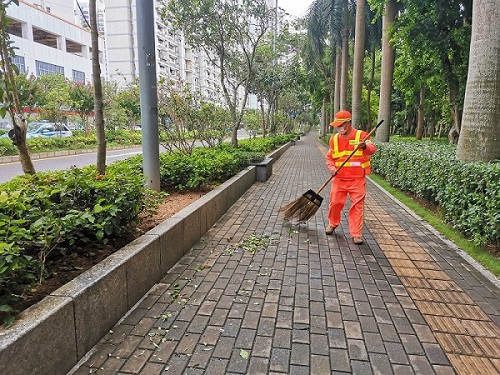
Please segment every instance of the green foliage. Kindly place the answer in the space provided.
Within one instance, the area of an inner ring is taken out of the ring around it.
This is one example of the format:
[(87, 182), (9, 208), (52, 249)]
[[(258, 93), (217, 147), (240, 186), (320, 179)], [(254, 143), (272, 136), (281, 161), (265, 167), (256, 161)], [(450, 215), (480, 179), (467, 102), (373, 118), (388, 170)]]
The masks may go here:
[[(46, 263), (54, 252), (70, 254), (80, 244), (92, 241), (105, 242), (132, 229), (138, 214), (145, 207), (145, 195), (142, 174), (133, 169), (125, 161), (114, 163), (108, 167), (106, 176), (96, 176), (93, 167), (21, 176), (1, 185), (0, 206), (0, 305), (8, 305), (16, 295), (20, 295), (30, 287), (36, 280), (40, 280), (47, 276), (45, 267)], [(13, 312), (4, 310), (5, 318), (9, 318)]]
[[(32, 153), (48, 152), (56, 150), (74, 150), (94, 148), (97, 147), (97, 139), (95, 131), (90, 132), (87, 136), (81, 131), (73, 131), (74, 136), (62, 138), (55, 137), (45, 138), (31, 138), (26, 141)], [(107, 146), (111, 147), (135, 145), (141, 145), (142, 141), (142, 137), (141, 132), (125, 130), (117, 130), (115, 131), (107, 131), (106, 136)], [(0, 138), (0, 156), (9, 156), (18, 154), (17, 149), (8, 138)]]
[(168, 150), (178, 150), (187, 155), (192, 154), (196, 141), (200, 141), (205, 145), (212, 147), (220, 145), (228, 135), (228, 133), (231, 129), (231, 116), (228, 110), (220, 106), (214, 104), (205, 98), (186, 87), (181, 90), (176, 86), (175, 82), (160, 81), (159, 90), (159, 96), (158, 103), (159, 115), (162, 120), (160, 128), (160, 138), (162, 146)]
[(490, 243), (498, 247), (500, 242), (500, 164), (491, 164), (478, 162), (472, 163), (467, 163), (455, 160), (455, 146), (449, 145), (437, 145), (426, 141), (414, 142), (391, 140), (390, 143), (379, 144), (377, 153), (372, 157), (372, 165), (374, 172), (380, 174), (392, 185), (403, 191), (412, 193), (440, 207), (446, 221), (477, 244), (486, 244)]
[(160, 155), (160, 182), (162, 190), (170, 191), (175, 190), (190, 190), (205, 189), (225, 181), (243, 169), (251, 163), (262, 161), (267, 153), (288, 142), (296, 137), (296, 135), (283, 135), (270, 137), (240, 140), (238, 148), (234, 148), (227, 142), (215, 148), (196, 147), (190, 155), (179, 152), (164, 153)]

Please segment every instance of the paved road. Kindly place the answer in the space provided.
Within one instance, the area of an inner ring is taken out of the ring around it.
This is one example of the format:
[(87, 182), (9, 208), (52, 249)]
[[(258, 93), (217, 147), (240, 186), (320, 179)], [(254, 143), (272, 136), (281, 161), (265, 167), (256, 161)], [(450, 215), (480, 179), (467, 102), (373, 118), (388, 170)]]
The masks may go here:
[(327, 212), (327, 201), (307, 224), (295, 225), (285, 222), (276, 210), (309, 189), (321, 186), (328, 176), (323, 156), (326, 150), (312, 134), (301, 139), (274, 164), (272, 177), (267, 182), (254, 184), (227, 213), (102, 340), (71, 373), (75, 375), (90, 374), (363, 374), (500, 374), (500, 291), (497, 280), (464, 259), (458, 249), (438, 235), (419, 218), (373, 183), (369, 181), (363, 246), (354, 245), (349, 237), (345, 214), (334, 236), (324, 234)]
[[(36, 171), (38, 172), (69, 169), (73, 166), (76, 166), (80, 168), (87, 165), (96, 164), (97, 156), (95, 151), (89, 150), (89, 153), (55, 156), (54, 153), (46, 153), (40, 158), (34, 159), (32, 160)], [(12, 161), (10, 162), (0, 163), (0, 183), (8, 181), (14, 177), (23, 174), (20, 162), (18, 161)], [(115, 161), (125, 159), (138, 154), (142, 154), (142, 148), (128, 148), (130, 149), (108, 150), (107, 152), (106, 163), (109, 164)]]

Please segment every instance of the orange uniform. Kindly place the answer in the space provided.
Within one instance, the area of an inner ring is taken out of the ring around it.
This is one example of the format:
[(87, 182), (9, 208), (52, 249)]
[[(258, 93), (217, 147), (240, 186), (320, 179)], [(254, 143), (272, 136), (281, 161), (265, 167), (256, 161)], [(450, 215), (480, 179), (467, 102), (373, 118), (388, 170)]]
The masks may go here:
[(334, 228), (339, 225), (341, 218), (341, 212), (345, 204), (347, 196), (349, 196), (351, 204), (348, 215), (349, 232), (352, 238), (361, 240), (363, 224), (364, 204), (366, 193), (366, 183), (365, 176), (371, 173), (370, 164), (370, 156), (376, 152), (376, 147), (369, 139), (365, 139), (369, 134), (364, 131), (353, 129), (350, 124), (345, 134), (333, 134), (329, 141), (330, 148), (326, 155), (326, 163), (329, 170), (333, 173), (347, 158), (361, 141), (365, 140), (365, 149), (358, 149), (345, 165), (340, 169), (337, 175), (333, 178), (330, 196), (330, 200), (328, 216), (330, 227)]

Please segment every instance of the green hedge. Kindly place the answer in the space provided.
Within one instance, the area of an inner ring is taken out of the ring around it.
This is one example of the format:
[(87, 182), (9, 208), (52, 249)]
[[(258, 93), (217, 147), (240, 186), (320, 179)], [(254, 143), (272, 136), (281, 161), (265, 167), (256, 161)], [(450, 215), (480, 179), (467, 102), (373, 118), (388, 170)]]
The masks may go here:
[[(47, 152), (57, 150), (73, 150), (94, 148), (97, 147), (97, 139), (95, 131), (91, 132), (87, 137), (82, 131), (73, 131), (73, 136), (62, 138), (57, 137), (37, 138), (31, 138), (26, 140), (31, 153)], [(124, 130), (117, 130), (115, 131), (106, 131), (106, 141), (108, 147), (128, 145), (139, 145), (143, 142), (141, 132)], [(17, 155), (18, 151), (9, 138), (0, 137), (0, 156), (8, 156)]]
[(500, 164), (479, 162), (469, 163), (455, 160), (456, 147), (452, 145), (438, 145), (426, 141), (416, 142), (391, 139), (390, 143), (377, 144), (378, 150), (372, 158), (372, 167), (374, 172), (383, 176), (390, 184), (399, 189), (416, 195), (440, 207), (446, 221), (478, 245), (493, 244), (498, 247), (500, 243)]
[[(144, 187), (144, 178), (142, 168), (142, 155), (116, 162), (107, 167), (105, 176), (96, 175), (94, 166), (55, 172), (38, 173), (33, 176), (26, 175), (17, 177), (6, 183), (0, 185), (0, 317), (8, 322), (14, 316), (10, 306), (12, 302), (32, 285), (46, 276), (45, 263), (51, 257), (71, 256), (76, 249), (91, 241), (105, 242), (126, 232), (135, 231), (139, 213), (148, 206), (150, 196)], [(291, 135), (241, 141), (241, 148), (234, 149), (225, 144), (217, 148), (197, 148), (190, 157), (179, 153), (165, 153), (160, 155), (160, 179), (162, 190), (167, 192), (177, 190), (196, 190), (219, 184), (233, 176), (254, 161), (261, 161), (269, 151), (295, 138)]]

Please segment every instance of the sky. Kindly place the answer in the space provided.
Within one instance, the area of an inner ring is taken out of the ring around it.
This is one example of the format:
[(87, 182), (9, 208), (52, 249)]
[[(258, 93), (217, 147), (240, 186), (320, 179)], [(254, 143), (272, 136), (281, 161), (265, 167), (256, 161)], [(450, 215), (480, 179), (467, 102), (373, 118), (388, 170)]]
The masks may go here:
[(277, 0), (278, 2), (278, 7), (284, 8), (287, 12), (294, 16), (299, 17), (303, 16), (306, 12), (308, 8), (310, 5), (314, 0)]

